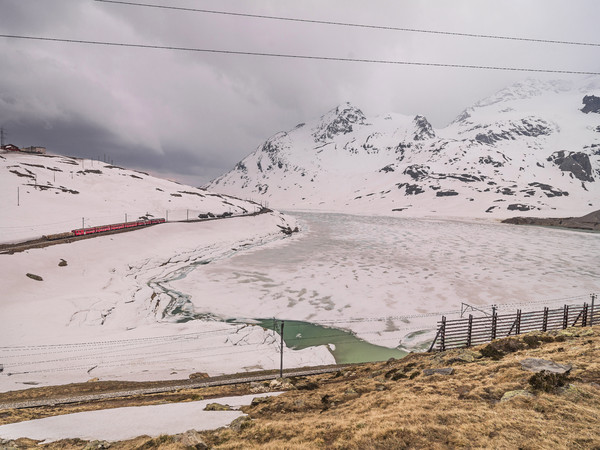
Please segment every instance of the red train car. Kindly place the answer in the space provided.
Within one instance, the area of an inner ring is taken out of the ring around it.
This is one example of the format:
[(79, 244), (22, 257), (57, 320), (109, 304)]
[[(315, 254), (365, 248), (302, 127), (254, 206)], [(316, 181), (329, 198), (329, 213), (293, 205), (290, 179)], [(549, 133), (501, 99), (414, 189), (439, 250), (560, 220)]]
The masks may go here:
[(154, 218), (156, 219), (140, 220), (129, 222), (106, 225), (76, 229), (71, 231), (73, 235), (78, 236), (99, 233), (116, 230), (127, 228), (139, 227), (157, 224), (166, 222), (164, 218)]

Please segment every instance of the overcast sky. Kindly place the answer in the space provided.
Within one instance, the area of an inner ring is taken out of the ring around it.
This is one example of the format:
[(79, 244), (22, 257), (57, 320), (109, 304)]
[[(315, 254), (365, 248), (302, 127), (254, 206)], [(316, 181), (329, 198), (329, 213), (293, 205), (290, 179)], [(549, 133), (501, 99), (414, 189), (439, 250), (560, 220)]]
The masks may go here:
[[(7, 141), (21, 146), (44, 145), (51, 152), (84, 157), (109, 157), (114, 163), (199, 186), (227, 171), (275, 132), (292, 129), (297, 123), (316, 118), (343, 102), (350, 101), (368, 116), (394, 113), (425, 115), (436, 128), (444, 127), (468, 106), (515, 81), (536, 75), (518, 72), (423, 67), (274, 58), (19, 40), (0, 37), (0, 124), (8, 133)], [(294, 54), (347, 58), (497, 66), (600, 72), (600, 47), (545, 44), (460, 37), (302, 23), (167, 10), (83, 0), (0, 0), (0, 34), (8, 34), (224, 50)], [(456, 32), (600, 43), (599, 0), (372, 0), (368, 1), (342, 0), (138, 0), (143, 3), (298, 18)]]

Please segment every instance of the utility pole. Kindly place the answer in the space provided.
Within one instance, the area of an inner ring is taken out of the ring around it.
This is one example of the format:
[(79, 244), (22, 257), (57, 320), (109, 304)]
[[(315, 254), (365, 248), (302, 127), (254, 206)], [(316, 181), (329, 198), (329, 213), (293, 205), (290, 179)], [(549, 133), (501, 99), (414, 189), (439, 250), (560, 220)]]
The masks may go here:
[(19, 187), (17, 187), (17, 206), (20, 206), (20, 200)]
[(284, 340), (284, 322), (282, 319), (280, 322), (280, 337), (281, 335), (280, 344), (280, 378), (283, 378), (283, 360)]
[(5, 129), (3, 127), (1, 128), (0, 129), (0, 147), (4, 147), (5, 143), (6, 133)]

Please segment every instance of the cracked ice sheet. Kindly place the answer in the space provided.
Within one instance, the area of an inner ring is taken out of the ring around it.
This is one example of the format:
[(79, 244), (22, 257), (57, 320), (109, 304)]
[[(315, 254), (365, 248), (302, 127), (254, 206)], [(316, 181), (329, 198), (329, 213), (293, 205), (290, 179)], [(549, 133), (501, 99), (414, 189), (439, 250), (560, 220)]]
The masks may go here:
[[(242, 406), (250, 404), (253, 398), (278, 395), (282, 392), (258, 394), (234, 397), (225, 397), (193, 402), (137, 407), (128, 407), (76, 413), (50, 417), (0, 426), (0, 438), (12, 440), (24, 437), (49, 443), (63, 439), (73, 439), (117, 441), (132, 439), (144, 435), (154, 437), (166, 434), (179, 434), (189, 430), (204, 431), (229, 425), (233, 420), (244, 415), (238, 409)], [(236, 410), (228, 411), (203, 411), (209, 403), (227, 404)]]
[[(132, 380), (181, 379), (195, 372), (206, 372), (212, 375), (255, 369), (277, 369), (279, 361), (278, 343), (273, 333), (258, 327), (197, 320), (184, 323), (165, 323), (153, 310), (152, 290), (146, 285), (149, 280), (165, 271), (185, 265), (189, 260), (226, 257), (243, 248), (279, 240), (283, 236), (277, 227), (284, 219), (275, 213), (258, 216), (188, 224), (171, 223), (128, 233), (107, 236), (8, 255), (0, 255), (0, 269), (3, 274), (0, 286), (3, 295), (0, 301), (0, 362), (5, 366), (0, 375), (0, 392), (40, 384), (57, 384), (86, 381), (91, 378)], [(291, 366), (334, 362), (326, 347), (286, 352), (286, 362)], [(219, 302), (210, 292), (199, 290), (207, 301)], [(25, 277), (26, 272), (43, 276), (42, 282)], [(67, 260), (67, 267), (57, 266), (61, 259)]]

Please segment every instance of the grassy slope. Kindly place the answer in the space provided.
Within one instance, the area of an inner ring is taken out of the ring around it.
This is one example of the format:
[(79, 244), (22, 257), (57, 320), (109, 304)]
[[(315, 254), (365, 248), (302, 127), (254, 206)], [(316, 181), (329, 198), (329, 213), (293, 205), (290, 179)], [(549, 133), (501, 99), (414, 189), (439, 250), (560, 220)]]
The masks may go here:
[[(358, 366), (336, 375), (326, 375), (296, 382), (296, 386), (310, 389), (295, 389), (256, 405), (243, 408), (252, 419), (237, 431), (226, 428), (200, 434), (206, 444), (220, 448), (361, 448), (444, 448), (453, 447), (521, 448), (600, 448), (600, 435), (597, 428), (600, 418), (600, 328), (596, 327), (554, 333), (529, 335), (495, 341), (492, 347), (505, 355), (501, 356), (486, 346), (477, 347), (471, 350), (455, 350), (437, 354), (412, 354), (404, 359)], [(532, 374), (521, 369), (519, 361), (527, 357), (543, 358), (574, 365), (566, 385), (545, 391), (533, 389), (529, 382)], [(186, 448), (178, 436), (163, 436), (155, 439), (141, 437), (131, 441), (112, 443), (109, 448), (121, 449), (144, 448)], [(422, 370), (437, 367), (454, 367), (454, 375), (425, 376)], [(51, 444), (48, 448), (84, 448), (86, 442), (69, 440)], [(506, 391), (526, 389), (535, 395), (529, 397), (519, 396), (507, 401), (500, 401)], [(195, 391), (188, 393), (178, 393), (177, 400), (197, 398), (203, 392)], [(32, 445), (31, 441), (21, 441), (22, 446)]]

